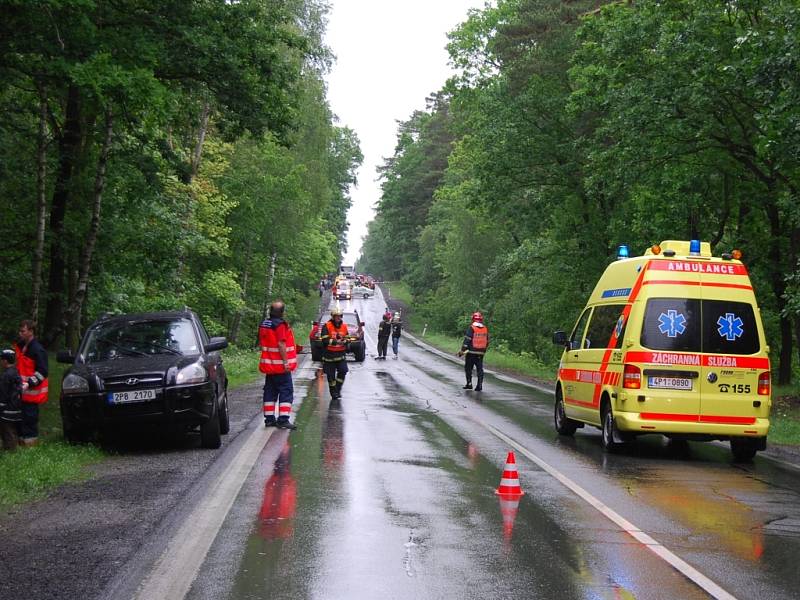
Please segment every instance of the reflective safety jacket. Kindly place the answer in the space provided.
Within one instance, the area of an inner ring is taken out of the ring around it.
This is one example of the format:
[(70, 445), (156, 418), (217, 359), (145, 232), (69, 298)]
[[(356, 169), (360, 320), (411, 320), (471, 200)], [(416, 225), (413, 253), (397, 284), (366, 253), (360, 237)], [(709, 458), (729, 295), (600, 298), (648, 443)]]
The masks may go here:
[(474, 354), (485, 354), (489, 344), (489, 335), (488, 328), (480, 322), (474, 322), (467, 331), (462, 346), (462, 351)]
[(17, 343), (13, 344), (16, 355), (16, 364), (18, 372), (23, 382), (27, 382), (29, 387), (22, 392), (22, 401), (26, 403), (42, 404), (48, 401), (49, 384), (47, 376), (47, 353), (37, 340), (33, 339), (22, 348)]
[(324, 325), (321, 338), (326, 350), (322, 360), (333, 361), (344, 360), (347, 348), (347, 343), (346, 338), (349, 333), (347, 325), (342, 321), (338, 327), (333, 322), (333, 320), (329, 320)]
[(279, 349), (279, 342), (284, 342), (289, 372), (297, 369), (297, 353), (293, 333), (289, 325), (284, 320), (277, 318), (270, 318), (262, 322), (259, 328), (259, 339), (261, 348), (260, 371), (268, 375), (282, 374), (286, 372)]

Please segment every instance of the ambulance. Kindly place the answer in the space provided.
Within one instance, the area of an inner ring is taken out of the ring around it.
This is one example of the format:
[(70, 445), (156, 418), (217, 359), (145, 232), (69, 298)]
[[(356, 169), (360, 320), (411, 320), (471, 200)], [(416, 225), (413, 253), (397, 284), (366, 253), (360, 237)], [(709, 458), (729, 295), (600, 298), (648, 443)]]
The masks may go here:
[(613, 451), (643, 434), (660, 434), (676, 440), (728, 440), (736, 461), (747, 461), (766, 448), (771, 402), (771, 386), (769, 352), (753, 288), (739, 250), (713, 257), (708, 242), (668, 240), (653, 246), (642, 256), (629, 258), (626, 246), (620, 246), (618, 261), (609, 265), (597, 284), (571, 333), (555, 332), (553, 342), (564, 346), (555, 391), (554, 421), (556, 432), (569, 437), (586, 424), (601, 428), (603, 449)]

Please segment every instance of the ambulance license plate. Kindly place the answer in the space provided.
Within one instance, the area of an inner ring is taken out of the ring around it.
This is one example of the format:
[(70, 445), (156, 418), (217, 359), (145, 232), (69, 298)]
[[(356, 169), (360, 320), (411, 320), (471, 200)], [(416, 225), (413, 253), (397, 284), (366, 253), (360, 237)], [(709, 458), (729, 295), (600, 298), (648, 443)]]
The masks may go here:
[(145, 390), (137, 390), (122, 392), (108, 392), (108, 404), (119, 404), (141, 402), (143, 402), (156, 399), (156, 389), (147, 389)]
[(692, 380), (688, 378), (670, 377), (658, 376), (648, 376), (648, 388), (683, 390), (690, 391), (692, 390)]

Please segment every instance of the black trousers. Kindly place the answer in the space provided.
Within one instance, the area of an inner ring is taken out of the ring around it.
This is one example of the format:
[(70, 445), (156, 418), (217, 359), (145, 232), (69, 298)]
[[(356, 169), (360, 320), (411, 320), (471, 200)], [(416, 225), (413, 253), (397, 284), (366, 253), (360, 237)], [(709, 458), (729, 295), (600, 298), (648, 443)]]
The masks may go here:
[(379, 357), (386, 357), (387, 353), (388, 344), (389, 336), (383, 337), (378, 337), (378, 344), (377, 348)]
[(473, 368), (474, 366), (477, 370), (478, 383), (482, 382), (484, 376), (483, 361), (484, 355), (482, 354), (467, 353), (465, 357), (465, 367), (466, 381), (471, 384)]
[(325, 361), (323, 358), (323, 371), (327, 377), (330, 393), (333, 398), (341, 396), (341, 390), (348, 370), (347, 361), (343, 359), (336, 361)]

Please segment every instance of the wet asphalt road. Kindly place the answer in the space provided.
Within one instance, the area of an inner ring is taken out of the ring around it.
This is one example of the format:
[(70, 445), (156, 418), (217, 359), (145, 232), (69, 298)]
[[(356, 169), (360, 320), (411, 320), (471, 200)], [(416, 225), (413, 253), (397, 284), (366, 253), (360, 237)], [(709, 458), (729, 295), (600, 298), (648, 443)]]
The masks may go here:
[[(696, 443), (673, 448), (660, 438), (640, 439), (634, 451), (609, 456), (601, 451), (599, 431), (580, 429), (574, 439), (559, 438), (552, 429), (552, 395), (487, 376), (484, 393), (462, 391), (463, 373), (458, 365), (402, 339), (399, 360), (375, 361), (375, 331), (385, 303), (380, 299), (352, 301), (368, 325), (368, 359), (362, 364), (352, 363), (341, 403), (332, 404), (318, 366), (306, 360), (296, 374), (296, 432), (274, 430), (240, 491), (187, 596), (191, 598), (708, 598), (708, 594), (528, 458), (532, 454), (559, 471), (737, 598), (796, 598), (800, 572), (796, 567), (800, 537), (800, 470), (758, 457), (752, 465), (733, 465), (728, 447)], [(62, 487), (49, 499), (20, 507), (0, 517), (0, 598), (130, 598), (175, 534), (259, 424), (259, 384), (231, 393), (232, 430), (219, 451), (200, 450), (196, 437), (139, 439), (117, 446), (118, 454), (94, 469), (92, 480)], [(510, 445), (498, 435), (506, 435), (519, 447), (516, 455), (524, 495), (518, 504), (503, 502), (495, 494)], [(308, 331), (296, 324), (298, 339)]]
[(800, 572), (795, 565), (800, 543), (800, 471), (759, 458), (751, 465), (733, 465), (727, 447), (696, 443), (673, 448), (661, 438), (641, 439), (634, 450), (618, 455), (603, 454), (597, 430), (580, 430), (574, 439), (559, 438), (552, 429), (552, 396), (487, 376), (484, 393), (462, 391), (463, 370), (403, 338), (399, 360), (375, 361), (375, 331), (385, 304), (381, 298), (342, 303), (345, 309), (356, 308), (368, 325), (368, 359), (362, 364), (352, 363), (341, 402), (331, 403), (323, 376), (315, 364), (307, 362), (295, 377), (302, 402), (296, 416), (298, 432), (273, 435), (243, 488), (188, 597), (193, 598), (707, 598), (707, 593), (517, 451), (517, 462), (525, 496), (517, 503), (502, 503), (495, 493), (510, 446), (491, 431), (493, 427), (573, 480), (736, 598), (795, 598)]

